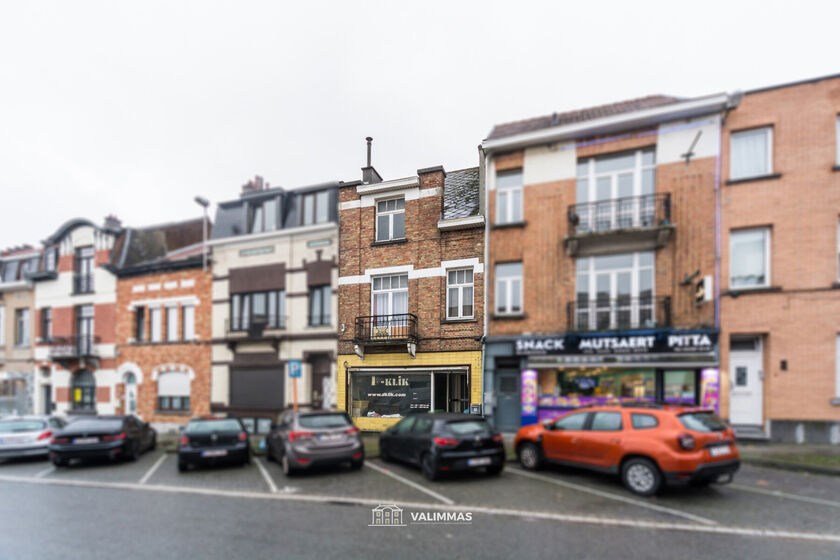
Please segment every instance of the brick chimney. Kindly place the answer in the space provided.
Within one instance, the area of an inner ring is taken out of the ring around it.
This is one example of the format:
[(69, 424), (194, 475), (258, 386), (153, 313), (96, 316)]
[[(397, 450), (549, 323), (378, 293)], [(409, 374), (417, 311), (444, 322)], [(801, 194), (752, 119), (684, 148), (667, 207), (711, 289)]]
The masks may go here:
[(115, 230), (119, 230), (122, 226), (122, 222), (115, 214), (110, 214), (104, 218), (104, 225), (105, 229)]
[(264, 186), (263, 179), (260, 175), (255, 175), (254, 179), (249, 181), (242, 186), (242, 194), (260, 191), (264, 189), (268, 185)]

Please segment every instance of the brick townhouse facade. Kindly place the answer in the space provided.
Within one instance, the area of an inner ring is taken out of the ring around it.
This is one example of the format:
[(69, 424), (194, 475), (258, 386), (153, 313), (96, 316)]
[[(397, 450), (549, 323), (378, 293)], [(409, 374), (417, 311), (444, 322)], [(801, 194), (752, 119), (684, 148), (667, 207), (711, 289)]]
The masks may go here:
[(495, 126), (484, 142), (488, 212), (488, 323), (485, 354), (485, 411), (498, 428), (507, 430), (557, 416), (565, 410), (588, 404), (640, 399), (719, 406), (718, 318), (714, 305), (716, 199), (722, 120), (737, 103), (739, 97), (720, 94), (688, 99), (654, 96)]
[(721, 260), (721, 360), (725, 378), (721, 390), (722, 412), (745, 436), (791, 442), (840, 443), (840, 249), (840, 76), (836, 75), (745, 92), (742, 103), (728, 116), (723, 130)]
[(34, 322), (35, 313), (34, 304), (34, 290), (29, 274), (40, 269), (41, 250), (26, 245), (8, 249), (0, 253), (0, 414), (29, 414), (43, 411), (43, 405), (40, 401), (37, 391), (34, 362), (35, 333)]
[[(266, 433), (279, 412), (294, 402), (320, 407), (331, 407), (335, 401), (335, 377), (338, 250), (338, 182), (323, 183), (293, 190), (271, 188), (258, 177), (244, 186), (240, 198), (219, 204), (212, 237), (213, 281), (211, 410), (216, 413), (238, 415), (252, 433)], [(296, 383), (287, 376), (286, 367), (290, 359), (302, 362), (302, 374)]]
[(124, 235), (125, 256), (117, 270), (117, 316), (116, 329), (117, 359), (116, 412), (136, 415), (160, 430), (172, 429), (188, 421), (191, 416), (208, 415), (210, 411), (211, 316), (211, 273), (203, 265), (203, 219), (188, 221), (136, 229), (127, 229)]
[(412, 412), (445, 411), (458, 412), (482, 410), (481, 338), (483, 331), (484, 221), (479, 168), (447, 172), (441, 167), (421, 169), (413, 176), (384, 182), (368, 161), (361, 182), (343, 184), (340, 189), (339, 287), (337, 407), (348, 412), (357, 426), (364, 430), (384, 430)]

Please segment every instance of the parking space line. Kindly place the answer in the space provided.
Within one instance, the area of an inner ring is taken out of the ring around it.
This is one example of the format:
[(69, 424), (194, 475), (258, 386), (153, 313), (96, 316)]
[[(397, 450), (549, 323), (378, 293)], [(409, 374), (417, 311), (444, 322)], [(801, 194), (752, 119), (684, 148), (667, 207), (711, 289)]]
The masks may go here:
[(260, 459), (255, 457), (253, 460), (256, 464), (264, 479), (268, 486), (271, 493), (275, 495), (278, 491), (277, 487), (270, 475), (265, 468), (262, 463)]
[(144, 475), (139, 481), (138, 484), (142, 485), (145, 484), (165, 460), (167, 456), (165, 452), (159, 458), (152, 466)]
[(506, 471), (517, 475), (539, 480), (574, 490), (629, 504), (663, 513), (680, 517), (708, 525), (714, 525), (718, 523), (711, 519), (699, 516), (683, 511), (648, 503), (643, 501), (618, 495), (584, 486), (545, 476), (521, 470), (517, 468), (507, 467)]
[(51, 465), (51, 466), (35, 474), (35, 478), (42, 478), (56, 471), (56, 470), (55, 466)]
[(613, 527), (728, 535), (744, 537), (787, 539), (816, 542), (840, 543), (840, 535), (832, 533), (815, 533), (747, 527), (695, 524), (581, 515), (464, 505), (450, 505), (430, 502), (426, 503), (380, 498), (351, 498), (336, 496), (253, 492), (159, 485), (141, 485), (134, 483), (101, 482), (48, 478), (41, 479), (0, 474), (0, 482), (142, 491), (224, 497), (245, 499), (276, 500), (282, 502), (297, 502), (331, 504), (343, 504), (374, 507), (384, 503), (391, 503), (406, 508), (429, 510), (478, 513), (488, 515)]
[(800, 495), (787, 493), (776, 490), (762, 489), (734, 483), (730, 483), (728, 486), (737, 490), (741, 490), (781, 498), (794, 500), (821, 505), (831, 507), (840, 508), (840, 502)]
[(456, 503), (447, 497), (426, 488), (421, 485), (394, 473), (389, 469), (381, 467), (368, 461), (365, 461), (364, 465), (407, 485), (420, 491), (448, 505), (452, 505)]

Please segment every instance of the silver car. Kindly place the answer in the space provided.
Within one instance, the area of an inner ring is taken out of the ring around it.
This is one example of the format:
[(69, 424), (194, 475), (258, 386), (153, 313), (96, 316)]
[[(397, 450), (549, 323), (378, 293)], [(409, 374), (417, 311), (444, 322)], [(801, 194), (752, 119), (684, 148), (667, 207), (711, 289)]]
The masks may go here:
[(49, 445), (53, 433), (63, 428), (67, 424), (63, 419), (51, 416), (8, 416), (0, 419), (0, 461), (13, 458), (32, 457), (38, 457), (47, 458), (49, 451)]
[(364, 450), (359, 431), (354, 425), (346, 413), (339, 411), (295, 411), (291, 410), (283, 413), (266, 438), (267, 460), (280, 462), (284, 473), (290, 475), (319, 465), (349, 463), (353, 469), (360, 469), (364, 462)]

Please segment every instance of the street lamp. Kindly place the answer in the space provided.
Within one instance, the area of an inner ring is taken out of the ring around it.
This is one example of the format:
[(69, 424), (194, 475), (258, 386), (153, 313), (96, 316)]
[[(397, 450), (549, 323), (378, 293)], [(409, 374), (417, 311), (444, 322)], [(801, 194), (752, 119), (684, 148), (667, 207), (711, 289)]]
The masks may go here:
[(207, 234), (208, 212), (208, 208), (210, 203), (207, 199), (197, 195), (194, 199), (196, 203), (202, 206), (204, 214), (203, 227), (203, 271), (206, 272), (207, 268)]

